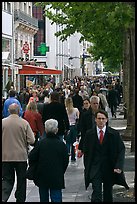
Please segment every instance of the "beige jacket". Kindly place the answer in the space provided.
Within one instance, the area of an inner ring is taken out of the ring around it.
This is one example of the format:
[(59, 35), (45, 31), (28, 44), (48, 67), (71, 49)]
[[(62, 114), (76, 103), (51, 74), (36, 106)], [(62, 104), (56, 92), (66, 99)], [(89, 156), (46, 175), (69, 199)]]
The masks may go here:
[(27, 161), (28, 157), (28, 144), (33, 144), (35, 140), (34, 134), (28, 122), (22, 118), (15, 114), (11, 114), (6, 118), (2, 119), (2, 161)]

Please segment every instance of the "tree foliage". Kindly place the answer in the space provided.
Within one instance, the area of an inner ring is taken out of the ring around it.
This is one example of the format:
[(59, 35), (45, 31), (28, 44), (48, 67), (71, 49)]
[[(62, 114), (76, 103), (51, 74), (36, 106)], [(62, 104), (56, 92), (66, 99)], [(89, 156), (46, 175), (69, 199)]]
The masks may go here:
[(124, 2), (43, 2), (35, 4), (38, 6), (42, 6), (45, 10), (45, 16), (49, 18), (51, 22), (56, 24), (63, 25), (63, 29), (55, 33), (56, 36), (60, 37), (60, 40), (64, 41), (70, 36), (77, 32), (81, 33), (82, 37), (79, 41), (85, 40), (93, 43), (93, 46), (89, 50), (92, 55), (94, 60), (97, 60), (101, 58), (104, 64), (111, 69), (115, 68), (119, 68), (122, 63), (123, 59), (123, 45), (124, 33), (127, 28), (134, 26), (135, 16), (134, 7), (132, 4), (128, 4)]

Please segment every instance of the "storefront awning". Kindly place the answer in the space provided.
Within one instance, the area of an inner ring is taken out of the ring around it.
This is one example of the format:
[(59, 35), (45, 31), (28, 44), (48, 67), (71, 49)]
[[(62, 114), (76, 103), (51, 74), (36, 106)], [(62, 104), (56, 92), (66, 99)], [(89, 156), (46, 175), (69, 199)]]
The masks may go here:
[(24, 65), (23, 64), (22, 69), (19, 70), (19, 74), (22, 75), (58, 75), (62, 74), (62, 71), (61, 70), (57, 70), (52, 68), (46, 68), (37, 66), (29, 65)]

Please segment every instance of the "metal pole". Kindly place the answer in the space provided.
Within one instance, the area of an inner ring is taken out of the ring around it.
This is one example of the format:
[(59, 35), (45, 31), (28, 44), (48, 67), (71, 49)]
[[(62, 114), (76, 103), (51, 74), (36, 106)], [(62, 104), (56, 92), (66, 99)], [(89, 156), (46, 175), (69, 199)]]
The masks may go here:
[[(11, 6), (12, 4), (12, 43), (10, 44), (12, 44), (11, 48), (12, 46), (12, 52), (11, 59), (11, 63), (12, 77), (12, 82), (14, 82), (14, 65), (13, 67), (14, 61), (14, 2), (12, 2)], [(15, 86), (14, 87), (15, 89)]]
[(85, 57), (84, 59), (84, 54), (83, 52), (82, 59), (82, 76), (84, 76), (84, 61)]

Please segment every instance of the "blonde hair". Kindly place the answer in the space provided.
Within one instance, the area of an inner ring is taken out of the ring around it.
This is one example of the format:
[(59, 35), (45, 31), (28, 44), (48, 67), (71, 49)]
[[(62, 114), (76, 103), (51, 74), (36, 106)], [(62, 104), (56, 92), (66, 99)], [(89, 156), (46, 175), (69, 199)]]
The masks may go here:
[(37, 107), (37, 105), (35, 101), (31, 101), (27, 104), (26, 109), (27, 110), (29, 110), (34, 112), (38, 112)]
[(69, 97), (65, 99), (65, 104), (67, 111), (68, 114), (71, 114), (72, 113), (74, 109), (73, 105), (73, 101), (71, 97)]

